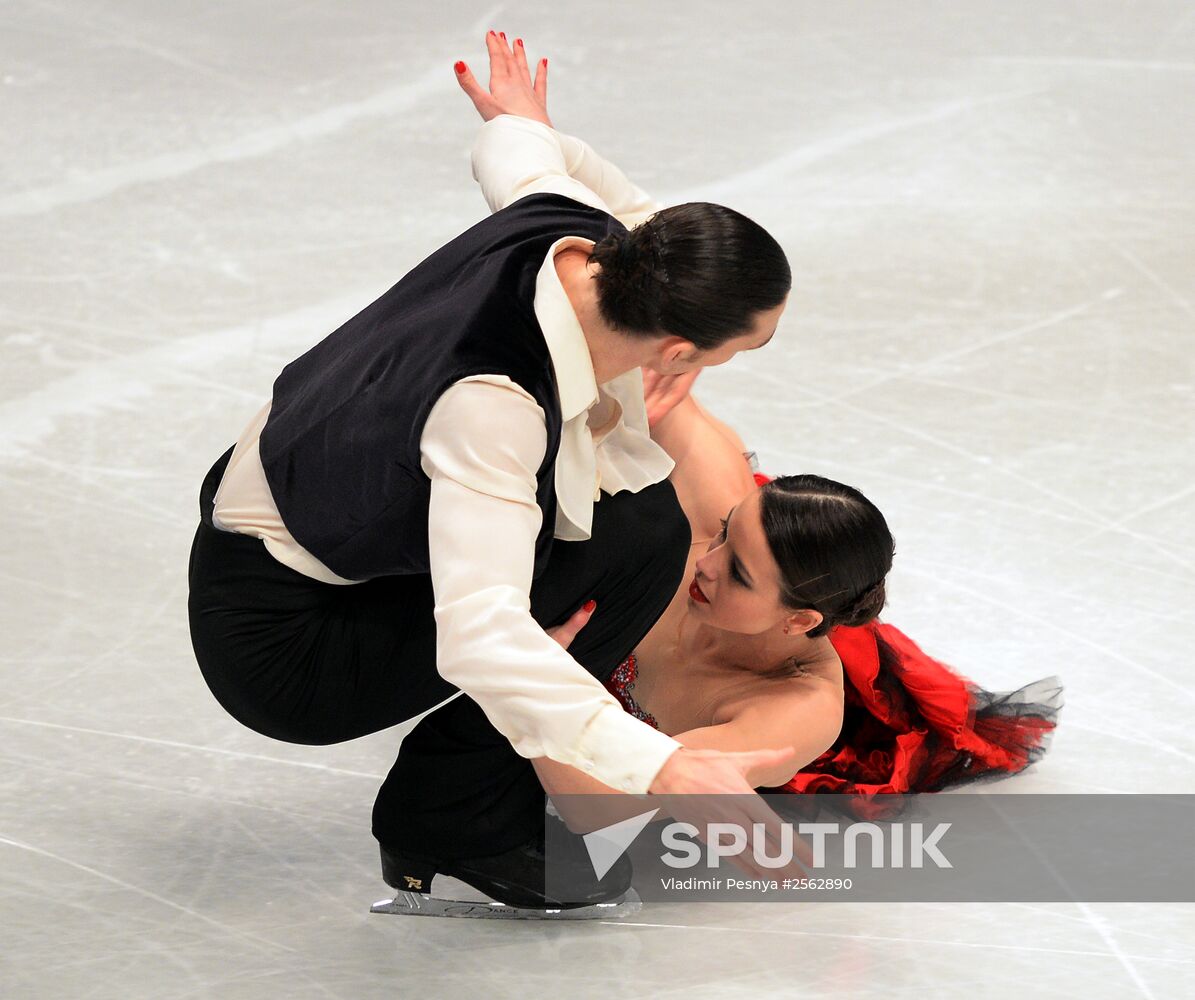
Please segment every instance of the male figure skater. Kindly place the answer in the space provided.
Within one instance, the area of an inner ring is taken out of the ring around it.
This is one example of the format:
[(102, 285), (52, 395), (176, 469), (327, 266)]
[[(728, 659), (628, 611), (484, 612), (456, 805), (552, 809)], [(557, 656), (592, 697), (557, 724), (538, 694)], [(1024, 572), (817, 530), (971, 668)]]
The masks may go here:
[[(409, 733), (375, 804), (373, 824), (388, 882), (424, 894), (435, 871), (455, 875), (517, 906), (584, 905), (622, 892), (617, 869), (600, 882), (580, 867), (569, 899), (545, 898), (537, 832), (543, 828), (542, 792), (526, 758), (540, 755), (583, 768), (615, 789), (651, 793), (748, 792), (747, 769), (779, 753), (736, 754), (690, 750), (625, 713), (601, 683), (653, 624), (677, 588), (690, 538), (667, 477), (673, 463), (649, 438), (639, 368), (674, 375), (767, 343), (784, 306), (790, 277), (780, 248), (748, 220), (736, 222), (772, 251), (776, 274), (749, 321), (705, 347), (663, 328), (633, 335), (605, 320), (589, 254), (659, 207), (590, 149), (549, 129), (545, 64), (532, 84), (522, 47), (490, 32), (491, 84), (488, 95), (458, 65), (458, 78), (485, 119), (473, 165), (494, 214), (435, 252), (373, 303), (283, 370), (269, 402), (206, 476), (190, 569), (190, 621), (196, 657), (213, 694), (234, 717), (264, 735), (306, 745), (340, 742), (393, 726), (462, 691)], [(544, 631), (592, 611), (598, 609), (567, 652)], [(599, 178), (596, 192), (569, 174)]]

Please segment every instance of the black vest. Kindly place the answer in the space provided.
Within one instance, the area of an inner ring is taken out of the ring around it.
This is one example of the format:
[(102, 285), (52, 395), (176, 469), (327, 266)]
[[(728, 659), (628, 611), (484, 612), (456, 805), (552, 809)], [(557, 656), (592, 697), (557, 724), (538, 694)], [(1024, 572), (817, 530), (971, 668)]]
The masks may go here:
[(624, 227), (612, 216), (559, 195), (533, 195), (519, 200), (470, 229), (420, 263), (386, 293), (284, 369), (274, 384), (272, 410), (260, 437), (260, 454), (268, 484), (282, 520), (296, 541), (338, 575), (356, 580), (429, 571), (427, 524), (431, 482), (421, 469), (420, 440), (430, 408), (449, 386), (467, 376), (485, 373), (506, 375), (535, 399), (546, 415), (548, 447), (537, 475), (537, 502), (544, 514), (535, 552), (535, 576), (545, 569), (557, 520), (554, 469), (562, 423), (555, 374), (544, 337), (533, 310), (536, 278), (551, 245), (566, 235), (597, 241)]

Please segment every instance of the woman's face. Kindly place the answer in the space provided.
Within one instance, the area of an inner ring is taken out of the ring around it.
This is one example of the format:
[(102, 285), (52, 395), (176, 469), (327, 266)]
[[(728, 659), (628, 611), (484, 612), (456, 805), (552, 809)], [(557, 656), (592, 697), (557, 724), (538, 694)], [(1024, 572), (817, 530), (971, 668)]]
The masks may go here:
[[(728, 514), (722, 534), (711, 542), (706, 554), (697, 561), (695, 577), (690, 582), (688, 609), (690, 614), (707, 624), (724, 630), (748, 634), (757, 634), (781, 627), (793, 617), (794, 611), (781, 603), (781, 573), (768, 545), (761, 521), (760, 490), (753, 490)], [(810, 624), (795, 623), (794, 631), (804, 631), (817, 625), (816, 621)]]

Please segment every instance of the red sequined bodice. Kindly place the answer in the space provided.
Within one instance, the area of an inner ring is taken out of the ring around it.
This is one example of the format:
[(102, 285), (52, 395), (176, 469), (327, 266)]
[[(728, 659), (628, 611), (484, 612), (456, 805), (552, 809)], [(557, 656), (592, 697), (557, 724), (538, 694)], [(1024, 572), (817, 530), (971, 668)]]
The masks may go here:
[(627, 712), (657, 729), (660, 729), (654, 717), (639, 706), (630, 691), (637, 678), (637, 661), (633, 652), (616, 669), (606, 684), (607, 689), (617, 698)]

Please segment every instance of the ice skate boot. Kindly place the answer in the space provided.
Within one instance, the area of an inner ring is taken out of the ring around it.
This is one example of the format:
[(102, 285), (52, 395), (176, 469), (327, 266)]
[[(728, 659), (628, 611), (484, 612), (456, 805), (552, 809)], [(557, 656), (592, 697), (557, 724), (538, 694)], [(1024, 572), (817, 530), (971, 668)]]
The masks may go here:
[[(561, 920), (622, 918), (640, 910), (643, 904), (630, 885), (632, 870), (628, 859), (622, 856), (601, 879), (597, 879), (580, 837), (568, 836), (578, 849), (558, 858), (555, 847), (562, 839), (554, 836), (553, 880), (555, 892), (550, 896), (545, 890), (544, 834), (534, 840), (499, 855), (472, 858), (439, 860), (380, 847), (384, 881), (398, 891), (396, 897), (373, 904), (370, 912), (418, 915), (500, 919), (548, 919)], [(488, 902), (445, 898), (431, 894), (432, 879), (438, 874), (456, 878), (491, 898)]]

